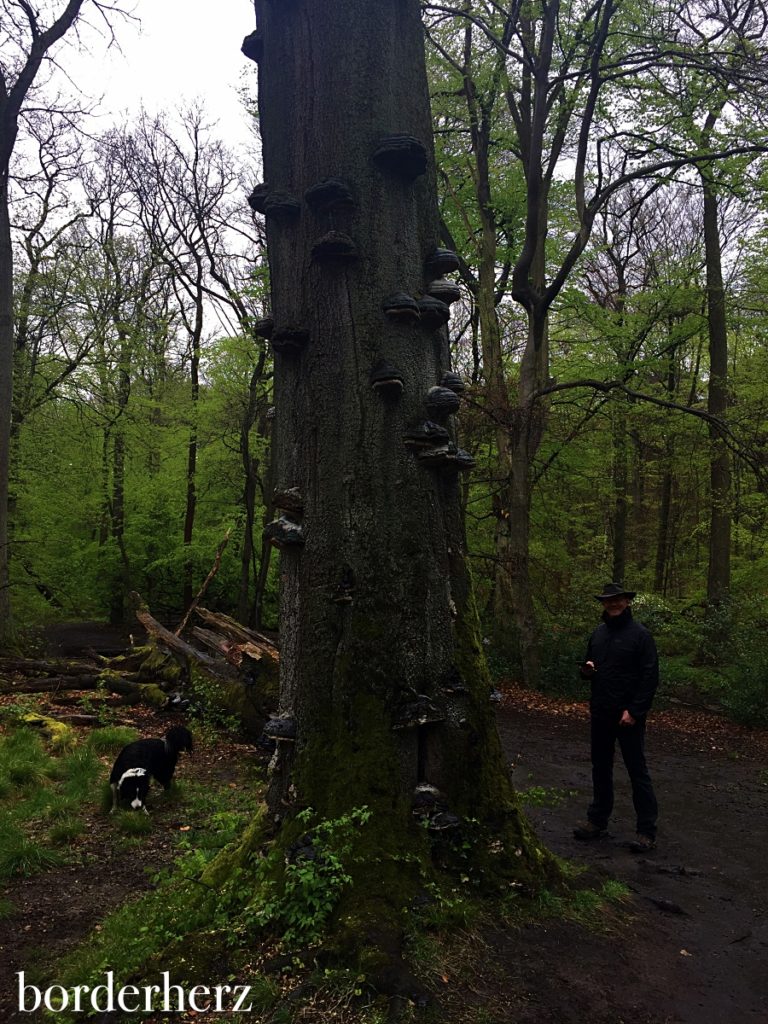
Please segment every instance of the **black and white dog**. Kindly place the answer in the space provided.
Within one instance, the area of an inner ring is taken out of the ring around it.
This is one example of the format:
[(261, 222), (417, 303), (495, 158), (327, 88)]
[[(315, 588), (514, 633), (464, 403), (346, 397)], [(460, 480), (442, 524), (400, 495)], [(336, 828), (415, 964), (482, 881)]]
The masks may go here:
[(119, 754), (112, 769), (109, 780), (112, 792), (112, 813), (116, 809), (120, 800), (130, 803), (131, 808), (148, 813), (145, 804), (152, 777), (167, 790), (170, 786), (180, 751), (192, 752), (192, 735), (184, 726), (174, 726), (166, 734), (165, 739), (140, 739), (125, 746)]

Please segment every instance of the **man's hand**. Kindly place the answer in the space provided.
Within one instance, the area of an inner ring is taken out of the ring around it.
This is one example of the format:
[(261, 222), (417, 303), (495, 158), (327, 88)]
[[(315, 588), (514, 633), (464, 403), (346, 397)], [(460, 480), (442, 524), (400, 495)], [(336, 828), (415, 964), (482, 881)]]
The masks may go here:
[(587, 661), (582, 664), (581, 669), (581, 673), (583, 677), (587, 678), (593, 675), (596, 671), (596, 667), (593, 661)]
[(636, 719), (627, 711), (629, 710), (624, 710), (621, 717), (619, 724), (623, 726), (632, 726), (636, 724)]

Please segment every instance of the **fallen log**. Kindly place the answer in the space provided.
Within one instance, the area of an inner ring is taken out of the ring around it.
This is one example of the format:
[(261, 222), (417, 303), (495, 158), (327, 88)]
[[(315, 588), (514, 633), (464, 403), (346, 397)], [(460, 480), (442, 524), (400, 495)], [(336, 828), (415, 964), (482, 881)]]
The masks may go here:
[(24, 675), (60, 675), (64, 676), (91, 675), (94, 670), (94, 665), (84, 662), (60, 660), (61, 659), (46, 660), (0, 657), (0, 674), (7, 673), (16, 673)]
[(64, 690), (79, 690), (88, 691), (100, 689), (123, 696), (130, 701), (142, 701), (156, 707), (165, 707), (169, 699), (167, 694), (156, 684), (137, 682), (122, 678), (113, 673), (105, 672), (94, 675), (74, 677), (67, 676), (51, 677), (13, 681), (0, 685), (0, 695), (47, 693), (54, 694)]
[[(137, 618), (145, 629), (155, 649), (166, 648), (188, 668), (194, 694), (208, 705), (228, 714), (236, 715), (245, 731), (252, 736), (259, 735), (270, 710), (277, 705), (278, 669), (277, 649), (269, 639), (244, 628), (234, 620), (197, 608), (195, 613), (214, 629), (193, 628), (203, 632), (194, 636), (209, 649), (222, 656), (217, 657), (193, 646), (163, 626), (153, 616), (139, 595), (134, 593), (131, 597)], [(221, 637), (216, 630), (226, 634)]]
[(279, 660), (279, 650), (274, 641), (262, 634), (248, 628), (226, 615), (219, 613), (214, 613), (202, 607), (198, 607), (195, 612), (201, 620), (219, 632), (241, 644), (249, 644), (275, 660)]
[(0, 694), (27, 693), (49, 693), (61, 690), (90, 690), (97, 689), (100, 684), (98, 675), (94, 674), (88, 676), (48, 676), (35, 679), (27, 679), (7, 682), (0, 684)]
[[(246, 671), (252, 668), (247, 659), (253, 662), (261, 662), (265, 655), (265, 651), (261, 646), (250, 642), (242, 643), (237, 643), (227, 638), (223, 638), (214, 631), (195, 626), (191, 631), (193, 637), (210, 649), (217, 652), (230, 664), (237, 668)], [(269, 654), (266, 660), (277, 664), (276, 658)]]
[(88, 726), (96, 728), (104, 724), (98, 715), (73, 713), (58, 713), (47, 716), (53, 720), (69, 725)]
[(231, 678), (231, 672), (228, 666), (222, 664), (210, 656), (196, 649), (162, 625), (152, 615), (138, 593), (132, 592), (131, 597), (136, 617), (146, 630), (149, 635), (154, 638), (164, 646), (189, 662), (193, 662), (215, 677)]

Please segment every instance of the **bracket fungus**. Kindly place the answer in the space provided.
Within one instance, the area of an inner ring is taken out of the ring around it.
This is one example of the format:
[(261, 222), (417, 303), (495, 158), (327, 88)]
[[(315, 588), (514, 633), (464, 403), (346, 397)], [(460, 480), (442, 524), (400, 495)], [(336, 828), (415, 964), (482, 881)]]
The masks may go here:
[(309, 339), (309, 332), (305, 328), (295, 327), (285, 327), (273, 332), (270, 339), (274, 351), (282, 355), (293, 356), (297, 355), (307, 346)]
[(417, 695), (415, 699), (404, 704), (396, 711), (393, 724), (393, 730), (403, 730), (431, 724), (437, 724), (445, 721), (445, 715), (427, 695)]
[(329, 231), (312, 246), (312, 259), (319, 263), (345, 263), (356, 260), (359, 256), (357, 245), (347, 234), (337, 231)]
[(350, 206), (355, 205), (352, 192), (348, 184), (340, 178), (329, 177), (320, 181), (306, 190), (304, 197), (310, 208), (319, 213), (325, 212), (339, 206)]
[(461, 818), (451, 812), (445, 811), (441, 811), (430, 818), (428, 825), (429, 831), (440, 832), (458, 829), (461, 825)]
[(440, 386), (433, 386), (427, 393), (424, 400), (425, 407), (429, 416), (438, 422), (444, 422), (448, 417), (456, 412), (461, 404), (458, 394), (452, 389)]
[(412, 812), (415, 817), (422, 818), (428, 818), (437, 813), (447, 810), (447, 801), (443, 794), (432, 784), (423, 781), (414, 788), (412, 798)]
[(475, 467), (476, 462), (473, 456), (467, 451), (457, 447), (456, 450), (449, 452), (445, 462), (446, 467), (455, 469), (461, 471), (470, 471)]
[(450, 439), (446, 428), (432, 421), (426, 420), (409, 429), (403, 437), (403, 442), (406, 447), (417, 449), (446, 445)]
[(394, 134), (382, 138), (373, 154), (373, 160), (382, 169), (410, 181), (426, 173), (428, 162), (426, 146), (418, 139), (407, 134)]
[(263, 735), (279, 742), (295, 742), (296, 736), (296, 727), (294, 719), (290, 716), (281, 716), (270, 719), (265, 725), (263, 731)]
[(285, 858), (286, 863), (295, 863), (303, 861), (314, 861), (318, 859), (318, 852), (316, 848), (313, 844), (311, 835), (306, 833), (288, 848)]
[(454, 442), (450, 441), (446, 444), (432, 449), (424, 449), (418, 452), (419, 460), (431, 466), (443, 467), (448, 470), (469, 471), (475, 467), (475, 459), (466, 451), (457, 447)]
[(418, 303), (418, 309), (422, 325), (428, 329), (432, 330), (436, 330), (444, 326), (450, 318), (450, 307), (444, 302), (430, 295), (425, 295)]
[(452, 371), (445, 371), (442, 375), (439, 386), (450, 390), (459, 395), (463, 394), (466, 389), (466, 384), (459, 374)]
[(266, 213), (266, 201), (271, 191), (270, 186), (264, 182), (255, 186), (249, 195), (247, 200), (249, 205), (253, 211), (262, 215)]
[(284, 515), (280, 515), (277, 519), (268, 524), (263, 531), (263, 535), (271, 544), (279, 549), (301, 546), (305, 543), (303, 532), (301, 525)]
[(264, 211), (267, 216), (277, 217), (287, 219), (298, 217), (301, 212), (301, 204), (299, 200), (288, 192), (281, 190), (276, 190), (268, 193), (264, 201)]
[(445, 465), (455, 446), (449, 442), (432, 448), (424, 448), (418, 451), (417, 456), (419, 461), (429, 466), (433, 466), (437, 467)]
[(392, 320), (404, 323), (417, 322), (420, 317), (419, 306), (416, 300), (406, 293), (402, 292), (393, 294), (382, 302), (382, 308), (386, 316)]
[(302, 495), (297, 487), (290, 487), (286, 488), (274, 488), (272, 506), (282, 511), (286, 511), (298, 517), (304, 514), (304, 501)]
[(432, 278), (442, 278), (446, 274), (456, 272), (459, 268), (459, 262), (457, 254), (451, 250), (443, 248), (438, 248), (431, 253), (426, 259), (425, 264), (428, 275)]
[(449, 305), (459, 300), (462, 293), (458, 284), (444, 277), (441, 277), (431, 282), (427, 290), (429, 295)]
[(265, 317), (255, 321), (252, 326), (252, 331), (255, 336), (264, 338), (268, 340), (271, 338), (274, 330), (274, 321), (272, 317)]
[(382, 358), (375, 364), (370, 373), (369, 382), (372, 389), (386, 397), (397, 397), (403, 392), (403, 375), (394, 366)]
[(249, 59), (258, 63), (261, 59), (263, 55), (263, 39), (261, 33), (257, 30), (255, 30), (244, 38), (241, 47), (241, 52)]

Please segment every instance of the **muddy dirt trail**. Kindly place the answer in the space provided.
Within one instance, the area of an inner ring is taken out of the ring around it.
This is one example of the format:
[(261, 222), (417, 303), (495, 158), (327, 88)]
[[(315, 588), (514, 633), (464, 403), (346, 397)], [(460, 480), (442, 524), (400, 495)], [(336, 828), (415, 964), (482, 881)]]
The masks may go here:
[[(683, 1024), (768, 1024), (768, 747), (765, 730), (750, 732), (715, 719), (679, 711), (650, 714), (647, 738), (648, 761), (660, 805), (658, 847), (644, 857), (631, 854), (627, 844), (634, 836), (634, 816), (627, 776), (618, 751), (615, 772), (616, 806), (607, 837), (587, 844), (572, 839), (572, 827), (584, 819), (591, 788), (587, 706), (568, 705), (513, 691), (507, 693), (498, 714), (499, 730), (517, 788), (523, 791), (537, 787), (559, 791), (564, 798), (556, 807), (528, 809), (542, 839), (558, 855), (586, 862), (595, 873), (623, 881), (634, 895), (636, 927), (605, 955), (603, 966), (594, 962), (593, 950), (575, 948), (554, 968), (564, 986), (585, 986), (596, 994), (609, 993), (616, 1021), (650, 1020)], [(550, 1008), (552, 1024), (561, 1024), (555, 1006)]]

